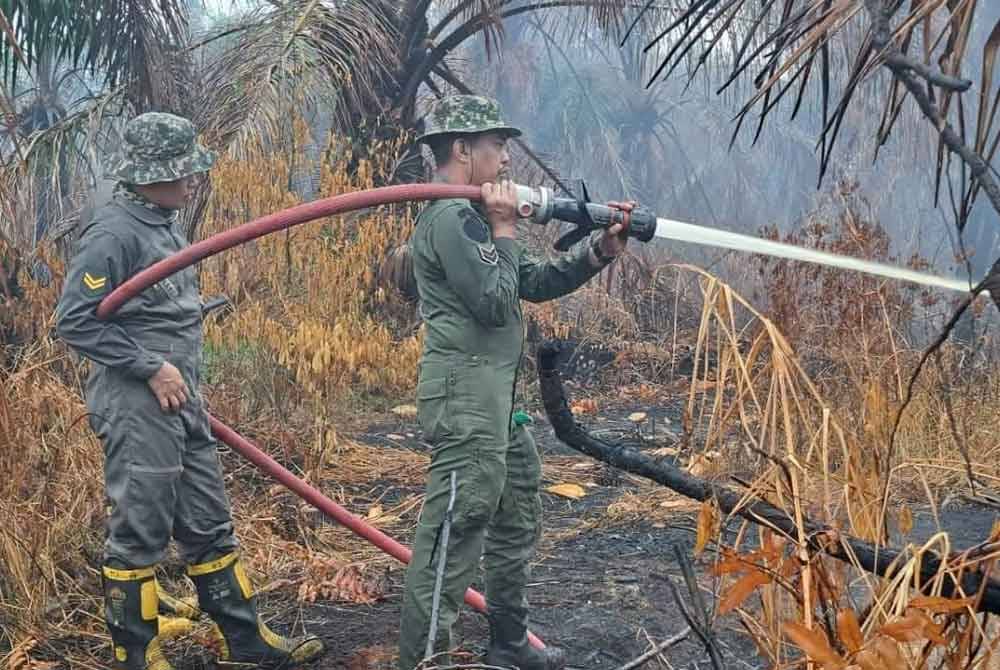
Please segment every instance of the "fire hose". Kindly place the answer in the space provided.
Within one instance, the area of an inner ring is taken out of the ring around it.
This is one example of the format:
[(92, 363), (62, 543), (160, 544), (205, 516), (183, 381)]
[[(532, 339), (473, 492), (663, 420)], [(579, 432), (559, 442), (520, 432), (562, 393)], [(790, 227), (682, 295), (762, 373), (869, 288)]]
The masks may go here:
[[(660, 218), (629, 203), (591, 204), (586, 196), (579, 200), (553, 197), (547, 189), (518, 186), (517, 215), (539, 225), (554, 219), (575, 223), (576, 228), (556, 242), (556, 248), (565, 249), (594, 230), (618, 223), (625, 224), (629, 235), (646, 243), (654, 236), (755, 252), (849, 269), (956, 290), (968, 289), (967, 283), (837, 255), (800, 249), (792, 246)], [(99, 304), (97, 311), (98, 318), (108, 319), (126, 302), (157, 282), (201, 260), (256, 238), (316, 219), (362, 209), (417, 200), (454, 198), (481, 201), (480, 187), (437, 184), (420, 184), (383, 187), (335, 196), (300, 205), (265, 216), (197, 242), (141, 271), (120, 285)], [(212, 431), (217, 438), (320, 511), (403, 563), (409, 563), (412, 554), (408, 548), (353, 514), (295, 475), (253, 444), (216, 418), (209, 416)], [(465, 602), (480, 612), (486, 612), (485, 598), (471, 587), (465, 594)], [(529, 631), (528, 635), (533, 647), (544, 648), (544, 643)]]
[[(96, 315), (103, 319), (110, 317), (127, 301), (161, 280), (205, 258), (264, 235), (319, 218), (371, 207), (415, 200), (454, 198), (481, 200), (481, 191), (479, 187), (440, 185), (406, 185), (385, 187), (330, 197), (271, 214), (210, 237), (148, 267), (120, 285), (99, 304)], [(409, 563), (412, 553), (410, 549), (355, 515), (294, 474), (248, 440), (214, 416), (208, 415), (214, 436), (317, 509), (383, 551), (404, 563)], [(486, 602), (482, 594), (470, 588), (465, 592), (465, 602), (478, 611), (486, 613)], [(528, 636), (533, 647), (544, 648), (544, 643), (529, 631)]]

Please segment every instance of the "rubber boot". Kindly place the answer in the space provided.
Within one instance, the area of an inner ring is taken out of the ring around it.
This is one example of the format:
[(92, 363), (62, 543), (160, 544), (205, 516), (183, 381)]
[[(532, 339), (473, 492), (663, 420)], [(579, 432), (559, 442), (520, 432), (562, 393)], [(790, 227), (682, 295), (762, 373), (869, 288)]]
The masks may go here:
[(157, 586), (152, 567), (127, 570), (103, 566), (102, 577), (105, 605), (105, 617), (112, 641), (114, 659), (112, 663), (113, 670), (172, 670), (172, 666), (163, 655), (159, 641), (159, 627)]
[(169, 593), (157, 583), (157, 592), (160, 610), (161, 614), (166, 614), (196, 622), (201, 616), (201, 612), (198, 608), (195, 600), (187, 598), (178, 598)]
[(195, 582), (201, 611), (213, 620), (221, 633), (221, 651), (219, 660), (225, 662), (255, 664), (266, 668), (287, 667), (316, 659), (325, 652), (323, 643), (313, 635), (290, 639), (273, 632), (260, 620), (252, 587), (237, 553), (233, 552), (213, 561), (189, 566), (186, 573)]
[(562, 649), (550, 646), (540, 650), (532, 646), (528, 640), (526, 623), (513, 616), (490, 614), (490, 645), (484, 660), (485, 665), (524, 670), (561, 670), (566, 664), (565, 654)]

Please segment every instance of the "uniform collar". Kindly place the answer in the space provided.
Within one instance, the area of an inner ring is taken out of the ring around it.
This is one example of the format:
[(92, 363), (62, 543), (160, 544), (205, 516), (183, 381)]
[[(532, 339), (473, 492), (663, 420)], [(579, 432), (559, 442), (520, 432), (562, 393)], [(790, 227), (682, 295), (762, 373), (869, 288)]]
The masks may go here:
[(150, 202), (130, 189), (124, 183), (120, 183), (116, 186), (113, 198), (116, 203), (128, 212), (131, 216), (148, 225), (172, 225), (177, 219), (177, 210), (172, 210), (160, 207)]

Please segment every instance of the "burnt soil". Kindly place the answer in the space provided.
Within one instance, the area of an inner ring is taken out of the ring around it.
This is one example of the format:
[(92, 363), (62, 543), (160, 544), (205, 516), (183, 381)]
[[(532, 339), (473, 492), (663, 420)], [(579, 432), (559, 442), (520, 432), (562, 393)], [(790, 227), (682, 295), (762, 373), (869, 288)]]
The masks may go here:
[[(532, 631), (548, 643), (565, 648), (571, 667), (599, 670), (616, 668), (649, 649), (647, 635), (657, 643), (680, 632), (686, 624), (677, 611), (668, 582), (673, 579), (683, 597), (688, 598), (672, 548), (676, 544), (690, 557), (695, 542), (694, 523), (691, 514), (678, 514), (676, 524), (618, 523), (607, 529), (602, 522), (608, 505), (638, 486), (610, 469), (597, 471), (597, 487), (589, 489), (585, 497), (575, 501), (543, 492), (544, 531), (533, 566), (529, 592)], [(374, 605), (317, 604), (299, 608), (297, 624), (324, 638), (331, 652), (315, 667), (346, 668), (394, 668), (404, 573), (402, 569), (391, 571), (386, 599)], [(471, 655), (454, 661), (477, 662), (489, 639), (485, 617), (464, 606), (452, 639)], [(752, 643), (743, 635), (720, 624), (714, 631), (728, 667), (762, 668)], [(663, 654), (674, 668), (711, 668), (704, 646), (693, 633)], [(547, 422), (535, 413), (534, 436), (544, 459), (547, 455), (578, 459), (582, 464), (591, 460), (559, 443)], [(623, 417), (639, 409), (622, 405), (605, 413), (618, 419), (592, 418), (591, 428), (619, 433), (628, 429)], [(418, 433), (419, 428), (393, 421), (371, 427), (357, 439), (377, 440), (380, 434)], [(415, 438), (403, 447), (421, 449)], [(659, 409), (661, 423), (672, 411)], [(696, 572), (704, 574), (706, 566), (695, 563)], [(472, 587), (482, 590), (481, 578)], [(554, 482), (543, 480), (543, 487)]]
[[(650, 649), (650, 639), (658, 643), (686, 627), (671, 594), (671, 581), (685, 600), (690, 601), (674, 552), (675, 546), (691, 558), (695, 539), (695, 514), (687, 508), (664, 523), (637, 520), (607, 524), (602, 521), (610, 504), (639, 487), (636, 481), (602, 465), (585, 497), (574, 501), (543, 492), (544, 526), (528, 594), (532, 607), (531, 629), (543, 639), (566, 649), (571, 667), (599, 670), (614, 669)], [(387, 573), (385, 597), (375, 604), (357, 605), (334, 602), (300, 603), (280, 591), (270, 594), (264, 607), (266, 612), (286, 612), (275, 620), (276, 628), (306, 630), (323, 638), (330, 652), (312, 668), (394, 669), (404, 572), (401, 566)], [(584, 420), (591, 430), (621, 435), (631, 430), (625, 417), (634, 411), (647, 411), (668, 443), (680, 412), (680, 401), (655, 408), (624, 403), (608, 406), (600, 415)], [(951, 533), (952, 546), (959, 549), (985, 539), (997, 515), (993, 509), (948, 503), (939, 512), (943, 528)], [(712, 628), (726, 668), (758, 668), (766, 666), (732, 615), (718, 620)], [(353, 439), (392, 448), (422, 450), (415, 421), (392, 417), (365, 427)], [(477, 662), (489, 637), (484, 617), (465, 606), (454, 631), (454, 640), (470, 655), (454, 659), (458, 662)], [(668, 664), (651, 661), (645, 667), (712, 668), (703, 643), (693, 634), (663, 653)], [(560, 443), (536, 406), (534, 434), (543, 457), (557, 457), (560, 463), (590, 460)], [(914, 506), (914, 527), (907, 540), (920, 541), (938, 530), (929, 510)], [(367, 491), (367, 495), (391, 500), (420, 490), (386, 481)], [(693, 562), (706, 602), (711, 603), (712, 580), (707, 574), (712, 552), (708, 551)], [(203, 655), (194, 651), (178, 663), (183, 668), (207, 667)], [(736, 523), (723, 531), (731, 539)], [(401, 533), (397, 538), (408, 544), (409, 533)], [(472, 586), (481, 590), (481, 580)], [(402, 443), (395, 438), (408, 436)]]
[[(548, 642), (564, 648), (573, 669), (613, 670), (651, 648), (651, 644), (675, 635), (686, 626), (672, 595), (671, 582), (685, 602), (691, 602), (675, 554), (675, 547), (692, 560), (703, 596), (711, 609), (713, 581), (707, 569), (713, 558), (713, 545), (698, 558), (693, 558), (697, 506), (684, 505), (652, 522), (638, 514), (609, 523), (606, 514), (611, 504), (638, 491), (643, 482), (589, 459), (559, 442), (545, 419), (539, 401), (527, 406), (534, 419), (533, 433), (544, 461), (558, 463), (563, 472), (590, 464), (586, 496), (573, 500), (543, 492), (544, 527), (529, 587), (532, 631)], [(273, 616), (274, 628), (320, 635), (329, 652), (311, 668), (394, 669), (404, 574), (403, 566), (395, 565), (383, 578), (384, 596), (372, 605), (325, 601), (304, 604), (280, 589), (264, 595), (262, 611)], [(649, 438), (638, 446), (651, 449), (677, 443), (684, 392), (644, 403), (604, 397), (599, 413), (579, 418), (590, 431), (618, 438), (635, 435), (635, 426), (626, 420), (631, 412), (647, 412), (643, 431)], [(967, 547), (987, 538), (998, 513), (992, 508), (957, 504), (948, 498), (938, 511), (942, 529), (949, 532), (953, 550)], [(343, 433), (356, 441), (387, 449), (424, 451), (416, 421), (384, 413), (356, 431)], [(718, 619), (711, 628), (726, 668), (763, 668), (765, 664), (733, 615)], [(468, 655), (455, 657), (455, 662), (478, 662), (488, 638), (485, 617), (464, 606), (452, 638)], [(700, 669), (712, 667), (703, 643), (692, 633), (661, 655), (666, 662), (652, 660), (645, 667)], [(363, 491), (344, 488), (349, 498), (393, 502), (423, 491), (419, 486), (388, 480), (367, 483)], [(908, 537), (893, 537), (893, 544), (922, 541), (939, 530), (929, 508), (912, 504), (914, 524)], [(212, 667), (203, 651), (188, 645), (174, 660), (178, 670)], [(563, 370), (566, 379), (582, 380), (591, 370)], [(734, 521), (722, 531), (725, 541), (732, 541), (738, 524)], [(407, 531), (390, 533), (408, 545), (413, 524)], [(569, 395), (584, 394), (575, 383), (566, 382)], [(543, 478), (542, 488), (558, 482), (550, 474)], [(226, 457), (227, 467), (241, 462), (231, 454)], [(472, 587), (482, 590), (481, 577)]]

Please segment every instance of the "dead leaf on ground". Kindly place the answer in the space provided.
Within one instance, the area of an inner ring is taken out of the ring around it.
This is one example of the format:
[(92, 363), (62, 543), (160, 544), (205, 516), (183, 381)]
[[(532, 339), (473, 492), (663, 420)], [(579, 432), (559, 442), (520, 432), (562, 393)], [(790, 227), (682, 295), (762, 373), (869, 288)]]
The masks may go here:
[(375, 645), (377, 646), (367, 647), (358, 650), (346, 661), (347, 670), (378, 670), (382, 668), (389, 668), (394, 667), (395, 663), (396, 653), (395, 648), (391, 645)]
[(561, 483), (547, 487), (545, 490), (549, 493), (566, 498), (573, 499), (579, 499), (585, 496), (586, 492), (584, 488), (578, 484), (568, 483)]
[(28, 637), (14, 647), (7, 658), (6, 670), (52, 670), (61, 664), (53, 661), (41, 661), (31, 658), (30, 653), (38, 643), (37, 639)]
[(671, 447), (663, 447), (648, 451), (647, 453), (650, 455), (655, 457), (676, 456), (679, 452), (678, 448)]
[(570, 409), (573, 415), (592, 414), (596, 414), (598, 410), (598, 405), (596, 400), (592, 399), (581, 399), (571, 403)]
[(578, 484), (570, 484), (565, 483), (561, 484), (554, 484), (544, 489), (551, 494), (574, 500), (578, 500), (587, 494), (586, 490)]
[(709, 451), (703, 454), (698, 454), (693, 457), (687, 471), (694, 476), (703, 476), (710, 473), (718, 466), (718, 462), (722, 454), (717, 451)]
[(27, 670), (31, 667), (32, 661), (30, 657), (30, 652), (39, 642), (33, 638), (27, 638), (16, 644), (8, 657), (7, 664), (7, 670)]
[(390, 411), (397, 416), (404, 418), (415, 418), (417, 415), (417, 408), (411, 404), (403, 404), (392, 408)]
[(382, 580), (368, 578), (356, 565), (348, 565), (340, 568), (331, 577), (325, 578), (321, 573), (319, 581), (306, 581), (300, 586), (299, 593), (300, 600), (314, 602), (318, 599), (339, 600), (359, 604), (371, 604), (376, 602), (384, 596), (386, 585)]
[(382, 506), (376, 504), (370, 508), (366, 516), (366, 520), (374, 526), (385, 526), (399, 520), (399, 517), (391, 514), (386, 514)]

